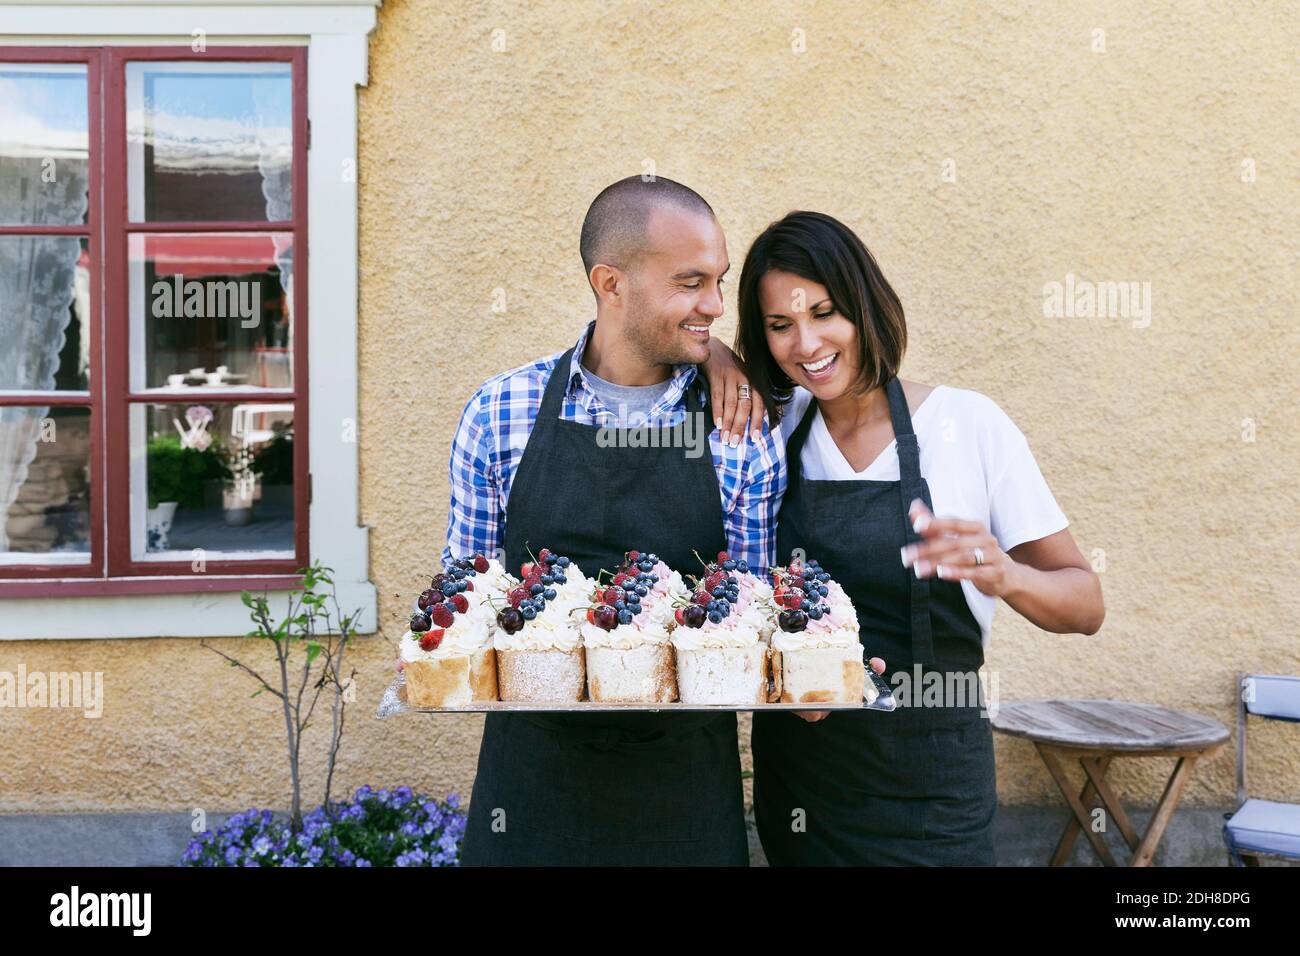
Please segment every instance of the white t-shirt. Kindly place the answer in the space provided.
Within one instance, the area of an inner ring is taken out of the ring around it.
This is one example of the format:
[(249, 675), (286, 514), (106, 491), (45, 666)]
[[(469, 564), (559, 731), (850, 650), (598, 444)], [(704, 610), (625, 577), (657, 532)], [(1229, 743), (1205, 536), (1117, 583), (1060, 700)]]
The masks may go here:
[[(1003, 551), (1066, 529), (1068, 522), (1048, 486), (1022, 432), (993, 400), (975, 391), (940, 385), (934, 388), (912, 415), (913, 429), (917, 435), (921, 475), (928, 483), (936, 516), (979, 521), (990, 529)], [(800, 460), (804, 477), (813, 480), (867, 480), (896, 481), (900, 479), (896, 442), (891, 442), (864, 471), (855, 472), (829, 434), (819, 409), (814, 414)], [(997, 599), (983, 594), (970, 581), (961, 581), (963, 591), (987, 647)], [(788, 442), (813, 397), (799, 386), (780, 423), (781, 439)]]

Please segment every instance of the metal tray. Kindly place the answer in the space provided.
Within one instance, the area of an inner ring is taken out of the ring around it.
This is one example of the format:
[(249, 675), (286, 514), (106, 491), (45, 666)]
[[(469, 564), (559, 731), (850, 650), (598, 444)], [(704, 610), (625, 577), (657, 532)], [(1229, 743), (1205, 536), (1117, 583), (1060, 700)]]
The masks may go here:
[(865, 669), (876, 696), (860, 704), (842, 703), (774, 703), (743, 705), (715, 705), (682, 703), (630, 704), (597, 703), (588, 701), (560, 702), (554, 704), (519, 702), (483, 701), (457, 707), (439, 708), (413, 708), (406, 702), (405, 675), (400, 673), (385, 692), (374, 715), (380, 719), (406, 713), (462, 713), (513, 712), (625, 712), (722, 711), (754, 712), (765, 711), (803, 711), (822, 710), (831, 711), (863, 709), (889, 712), (895, 710), (896, 702), (889, 685), (871, 669)]

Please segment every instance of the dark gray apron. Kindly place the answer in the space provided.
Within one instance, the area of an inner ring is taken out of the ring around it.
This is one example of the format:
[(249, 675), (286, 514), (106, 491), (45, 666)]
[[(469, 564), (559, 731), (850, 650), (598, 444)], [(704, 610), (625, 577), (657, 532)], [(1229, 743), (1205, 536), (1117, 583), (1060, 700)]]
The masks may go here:
[[(979, 715), (984, 699), (967, 697), (967, 706), (919, 707), (919, 698), (891, 713), (871, 711), (835, 712), (814, 724), (788, 713), (755, 714), (753, 724), (755, 818), (766, 857), (774, 865), (993, 865), (992, 823), (997, 804), (990, 720)], [(787, 445), (789, 484), (779, 515), (777, 543), (779, 559), (800, 547), (845, 588), (858, 614), (865, 658), (883, 657), (887, 679), (903, 671), (914, 684), (914, 664), (922, 664), (922, 674), (973, 673), (984, 663), (980, 631), (958, 582), (918, 578), (900, 562), (900, 547), (922, 539), (913, 531), (906, 509), (918, 497), (933, 509), (928, 485), (920, 475), (919, 452), (903, 390), (896, 377), (886, 385), (900, 468), (900, 481), (804, 479), (799, 458), (817, 407), (811, 404)]]
[[(487, 714), (462, 853), (462, 865), (748, 865), (735, 713), (534, 714)], [(701, 568), (692, 548), (709, 560), (726, 546), (719, 487), (707, 439), (712, 428), (706, 389), (692, 386), (699, 399), (687, 402), (688, 413), (702, 413), (704, 426), (694, 431), (703, 452), (692, 459), (683, 447), (597, 446), (598, 427), (560, 420), (572, 354), (569, 349), (553, 370), (509, 495), (505, 535), (506, 565), (513, 572), (542, 546), (573, 559), (590, 578), (601, 568), (613, 570), (629, 548), (655, 552), (671, 567), (686, 572)]]

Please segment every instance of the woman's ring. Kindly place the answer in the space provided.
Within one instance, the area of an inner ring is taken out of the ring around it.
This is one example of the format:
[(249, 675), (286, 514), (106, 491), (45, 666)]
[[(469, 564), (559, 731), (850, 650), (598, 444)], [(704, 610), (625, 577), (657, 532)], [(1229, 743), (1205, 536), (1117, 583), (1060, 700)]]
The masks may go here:
[(738, 387), (738, 400), (749, 400), (751, 397), (751, 387), (747, 384), (740, 384)]
[(976, 546), (973, 550), (974, 561), (976, 566), (981, 566), (985, 563), (982, 549)]

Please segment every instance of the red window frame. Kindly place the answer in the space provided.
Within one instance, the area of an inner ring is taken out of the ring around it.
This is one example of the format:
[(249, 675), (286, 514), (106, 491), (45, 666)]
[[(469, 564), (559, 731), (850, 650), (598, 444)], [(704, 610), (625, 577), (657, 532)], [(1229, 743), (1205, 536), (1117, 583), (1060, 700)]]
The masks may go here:
[[(88, 392), (19, 393), (0, 391), (0, 405), (89, 408), (91, 421), (90, 558), (87, 565), (29, 563), (0, 565), (0, 597), (21, 597), (204, 592), (295, 586), (301, 579), (296, 572), (310, 562), (309, 539), (310, 476), (308, 442), (307, 55), (306, 46), (210, 47), (199, 53), (186, 46), (0, 47), (0, 63), (85, 63), (87, 75), (90, 199), (86, 224), (61, 226), (0, 225), (0, 235), (75, 235), (88, 241), (90, 268), (88, 333), (90, 337), (90, 388)], [(195, 572), (187, 561), (135, 561), (131, 554), (129, 409), (134, 404), (185, 403), (186, 397), (130, 390), (128, 246), (130, 235), (168, 233), (292, 233), (294, 256), (293, 388), (289, 389), (229, 390), (202, 396), (202, 403), (292, 402), (294, 406), (294, 557), (287, 559), (208, 558), (204, 571)], [(287, 221), (131, 222), (128, 217), (125, 64), (142, 61), (288, 62), (292, 69), (292, 219)]]

